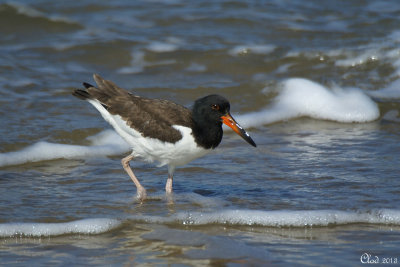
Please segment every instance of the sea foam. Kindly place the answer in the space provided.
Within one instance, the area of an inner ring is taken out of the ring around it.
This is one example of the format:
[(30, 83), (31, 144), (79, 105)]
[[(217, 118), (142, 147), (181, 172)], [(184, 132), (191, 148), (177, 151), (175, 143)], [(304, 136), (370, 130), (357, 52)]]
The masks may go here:
[(382, 210), (376, 210), (364, 212), (357, 211), (321, 210), (301, 210), (297, 211), (283, 210), (272, 211), (252, 210), (225, 210), (210, 212), (180, 212), (169, 217), (151, 216), (134, 216), (130, 219), (142, 221), (153, 223), (176, 223), (186, 225), (206, 225), (213, 224), (236, 225), (243, 226), (254, 225), (272, 227), (300, 227), (341, 225), (358, 223), (369, 224), (381, 224), (400, 225), (400, 210), (380, 209)]
[(229, 50), (229, 52), (228, 53), (233, 56), (243, 55), (248, 53), (261, 54), (268, 54), (274, 51), (277, 48), (273, 45), (238, 45)]
[[(154, 61), (150, 62), (145, 60), (145, 55), (147, 54), (143, 51), (139, 50), (135, 50), (131, 52), (131, 61), (129, 66), (123, 67), (119, 69), (118, 70), (119, 73), (124, 74), (140, 73), (143, 72), (146, 67), (152, 66), (163, 65), (167, 65), (176, 63), (176, 61), (174, 60), (168, 60)], [(166, 44), (165, 46), (162, 45), (155, 44), (149, 47), (148, 46), (148, 50), (155, 52), (170, 52), (175, 51), (175, 47), (171, 47), (176, 45), (172, 45), (169, 49)]]
[(400, 98), (400, 79), (394, 81), (386, 87), (385, 88), (374, 91), (369, 91), (368, 94), (373, 97), (385, 99), (395, 99)]
[(68, 222), (60, 223), (6, 223), (0, 224), (0, 237), (23, 236), (37, 237), (46, 236), (54, 236), (68, 234), (98, 234), (106, 232), (119, 226), (122, 223), (119, 221), (114, 219), (100, 218), (94, 218), (92, 219), (85, 219)]
[(352, 56), (348, 54), (348, 58), (344, 59), (337, 60), (335, 63), (336, 66), (343, 67), (354, 67), (356, 66), (365, 64), (369, 62), (376, 61), (382, 58), (384, 56), (377, 50), (373, 49), (369, 49), (357, 55)]
[(28, 5), (12, 1), (6, 3), (6, 5), (10, 6), (16, 10), (18, 14), (21, 14), (29, 17), (36, 18), (41, 18), (49, 20), (55, 22), (60, 22), (72, 24), (76, 24), (76, 22), (71, 20), (71, 19), (57, 15), (49, 15), (42, 12)]
[(277, 227), (325, 227), (352, 224), (387, 225), (391, 225), (400, 226), (400, 210), (383, 209), (368, 211), (313, 210), (277, 210), (273, 211), (253, 210), (227, 209), (223, 210), (206, 212), (198, 212), (182, 211), (169, 216), (137, 215), (132, 216), (122, 221), (117, 219), (99, 218), (84, 219), (69, 222), (57, 223), (4, 223), (0, 224), (0, 237), (26, 236), (30, 237), (55, 236), (69, 234), (98, 234), (107, 232), (120, 226), (124, 221), (140, 223), (165, 224), (198, 225), (221, 225), (244, 226)]
[(272, 105), (268, 108), (261, 111), (236, 116), (243, 126), (248, 127), (252, 127), (295, 118), (305, 116), (317, 119), (329, 120), (346, 123), (357, 122), (367, 122), (375, 120), (379, 117), (379, 110), (377, 104), (366, 94), (362, 90), (355, 88), (350, 88), (346, 89), (337, 87), (330, 89), (315, 82), (306, 79), (296, 78), (292, 78), (282, 82), (282, 89)]
[(151, 42), (146, 48), (151, 51), (156, 52), (160, 52), (158, 53), (165, 52), (172, 52), (178, 50), (179, 46), (177, 44), (169, 43), (155, 42)]
[(88, 138), (91, 141), (92, 145), (88, 146), (52, 143), (43, 141), (38, 142), (19, 151), (12, 152), (0, 153), (0, 167), (5, 166), (22, 164), (30, 162), (36, 162), (46, 160), (59, 159), (63, 158), (68, 159), (75, 159), (79, 158), (113, 155), (118, 155), (129, 151), (129, 145), (114, 131), (110, 130), (106, 130), (96, 135)]

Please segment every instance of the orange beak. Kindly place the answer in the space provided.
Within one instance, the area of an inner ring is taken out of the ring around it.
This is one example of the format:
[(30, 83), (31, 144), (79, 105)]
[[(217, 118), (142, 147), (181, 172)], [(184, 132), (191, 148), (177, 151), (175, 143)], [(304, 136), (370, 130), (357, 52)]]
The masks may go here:
[(234, 119), (228, 112), (226, 115), (222, 116), (221, 117), (223, 123), (228, 126), (239, 135), (246, 141), (253, 146), (256, 147), (256, 145), (255, 143), (249, 135)]

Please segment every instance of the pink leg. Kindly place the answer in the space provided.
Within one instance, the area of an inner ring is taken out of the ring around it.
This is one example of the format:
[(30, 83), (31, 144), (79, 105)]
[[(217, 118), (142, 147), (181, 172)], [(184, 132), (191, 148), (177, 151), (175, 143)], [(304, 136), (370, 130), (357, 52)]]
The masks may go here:
[(134, 156), (130, 155), (121, 160), (122, 165), (124, 169), (130, 177), (136, 186), (137, 188), (137, 196), (140, 200), (144, 200), (146, 197), (146, 192), (145, 188), (141, 185), (139, 181), (134, 174), (131, 168), (130, 169), (129, 161), (133, 159), (133, 157)]
[(172, 192), (172, 186), (173, 178), (172, 176), (168, 176), (168, 177), (165, 189), (167, 194), (171, 194)]
[(173, 175), (175, 168), (174, 166), (169, 165), (168, 168), (168, 177), (165, 189), (167, 194), (171, 194), (173, 190), (172, 191)]

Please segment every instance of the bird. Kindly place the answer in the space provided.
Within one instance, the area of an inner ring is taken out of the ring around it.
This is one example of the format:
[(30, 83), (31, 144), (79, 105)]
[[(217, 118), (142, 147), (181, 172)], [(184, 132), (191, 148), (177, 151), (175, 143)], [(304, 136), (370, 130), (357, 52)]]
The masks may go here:
[(147, 197), (146, 190), (141, 184), (131, 168), (129, 162), (134, 159), (139, 159), (146, 162), (156, 162), (160, 166), (168, 166), (168, 176), (165, 188), (167, 196), (172, 194), (173, 175), (176, 167), (184, 165), (197, 158), (204, 156), (220, 144), (223, 134), (222, 123), (228, 126), (251, 145), (256, 148), (256, 144), (250, 136), (235, 120), (230, 113), (230, 103), (225, 97), (215, 94), (205, 96), (196, 100), (191, 108), (185, 107), (168, 100), (147, 98), (139, 96), (119, 87), (111, 81), (103, 79), (99, 74), (93, 74), (93, 78), (96, 83), (97, 87), (88, 83), (83, 83), (84, 89), (75, 89), (71, 94), (80, 99), (87, 101), (97, 109), (102, 116), (129, 145), (132, 152), (121, 160), (122, 166), (137, 188), (137, 198), (143, 201)]

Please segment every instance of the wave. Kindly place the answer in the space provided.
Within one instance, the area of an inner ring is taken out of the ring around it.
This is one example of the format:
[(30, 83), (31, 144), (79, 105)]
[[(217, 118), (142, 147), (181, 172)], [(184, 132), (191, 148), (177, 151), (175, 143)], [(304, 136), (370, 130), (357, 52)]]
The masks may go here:
[(162, 223), (167, 224), (176, 223), (184, 225), (200, 225), (221, 224), (226, 225), (249, 226), (286, 227), (308, 227), (317, 226), (322, 227), (326, 226), (352, 224), (362, 223), (365, 224), (381, 224), (400, 225), (400, 210), (381, 209), (368, 212), (357, 212), (333, 210), (308, 210), (292, 211), (288, 210), (284, 211), (239, 210), (225, 210), (213, 212), (181, 212), (169, 217), (153, 216), (134, 216), (130, 219), (137, 221), (143, 221), (147, 223)]
[(129, 145), (114, 131), (110, 130), (106, 130), (96, 135), (88, 138), (91, 141), (92, 145), (88, 146), (52, 143), (43, 141), (38, 142), (19, 151), (12, 152), (0, 153), (0, 167), (12, 165), (24, 164), (24, 163), (65, 158), (66, 159), (74, 159), (78, 158), (114, 155), (119, 155), (128, 151), (129, 151)]
[(71, 24), (72, 25), (79, 25), (78, 23), (68, 18), (57, 15), (49, 15), (42, 12), (28, 5), (22, 4), (23, 3), (11, 2), (6, 2), (8, 3), (0, 4), (0, 15), (4, 15), (10, 14), (14, 16), (16, 15), (20, 15), (24, 16), (28, 18), (39, 18), (47, 20), (51, 22)]
[[(287, 58), (306, 58), (314, 60), (327, 61), (332, 61), (336, 68), (350, 69), (371, 64), (378, 65), (391, 65), (392, 71), (386, 74), (390, 78), (395, 79), (399, 77), (400, 73), (400, 52), (399, 48), (400, 38), (400, 30), (396, 29), (383, 38), (384, 39), (379, 38), (364, 45), (357, 45), (344, 48), (338, 48), (336, 47), (329, 50), (322, 49), (322, 50), (297, 49), (289, 51), (286, 55)], [(367, 70), (362, 73), (366, 76), (369, 71), (373, 77), (375, 75), (376, 68), (371, 68), (372, 72)], [(341, 26), (335, 22), (333, 25)], [(324, 25), (324, 30), (326, 30), (327, 25)]]
[(377, 104), (366, 94), (362, 90), (355, 88), (351, 88), (345, 89), (337, 87), (330, 89), (312, 81), (300, 78), (292, 78), (283, 82), (281, 86), (282, 88), (271, 107), (271, 108), (256, 112), (234, 116), (246, 127), (252, 127), (305, 116), (317, 119), (329, 120), (346, 123), (359, 122), (359, 123), (373, 121), (377, 119), (380, 114)]
[(272, 45), (260, 45), (250, 44), (248, 45), (240, 45), (236, 46), (231, 49), (230, 49), (228, 53), (233, 56), (237, 56), (242, 55), (249, 53), (265, 55), (270, 53), (273, 52), (276, 48), (276, 46)]
[(146, 47), (149, 51), (161, 53), (164, 52), (174, 52), (174, 51), (178, 50), (179, 47), (178, 44), (174, 43), (158, 42), (152, 42)]
[[(145, 60), (145, 52), (140, 50), (135, 50), (131, 52), (131, 60), (130, 65), (121, 68), (117, 70), (118, 73), (125, 74), (132, 74), (139, 73), (143, 72), (146, 67), (164, 65), (169, 65), (177, 62), (174, 60), (163, 60), (150, 62)], [(174, 48), (175, 45), (173, 43), (170, 48), (167, 44), (152, 43), (147, 49), (150, 51), (162, 53), (160, 52), (171, 52), (178, 48)]]
[[(213, 225), (248, 226), (273, 227), (326, 227), (353, 224), (392, 225), (400, 226), (400, 210), (383, 209), (364, 212), (358, 211), (322, 210), (301, 210), (297, 211), (285, 210), (270, 211), (254, 210), (229, 210), (224, 210), (209, 212), (179, 212), (168, 217), (163, 216), (141, 215), (134, 215), (124, 220), (130, 222), (160, 224), (174, 224), (200, 226)], [(98, 234), (108, 232), (122, 225), (123, 221), (115, 219), (97, 218), (60, 223), (6, 223), (0, 224), (0, 237), (25, 236), (37, 237), (42, 236), (53, 236), (69, 234)]]
[[(285, 81), (282, 85), (282, 90), (275, 100), (275, 103), (268, 109), (242, 115), (235, 116), (244, 127), (254, 127), (276, 122), (295, 118), (303, 116), (308, 116), (314, 118), (348, 123), (353, 122), (367, 122), (375, 120), (379, 117), (379, 110), (376, 103), (367, 95), (362, 91), (358, 89), (348, 89), (336, 88), (330, 89), (312, 81), (298, 78), (294, 78)], [(118, 155), (129, 151), (129, 146), (114, 130), (106, 130), (97, 135), (88, 138), (93, 145), (87, 146), (51, 143), (42, 141), (15, 152), (0, 153), (0, 167), (62, 158), (67, 159), (72, 159), (88, 157)]]
[(369, 91), (368, 94), (369, 95), (373, 97), (384, 99), (396, 99), (400, 98), (400, 79), (394, 81), (386, 87), (385, 88), (374, 91)]
[(106, 232), (116, 228), (121, 225), (121, 221), (113, 219), (101, 218), (94, 218), (92, 219), (85, 219), (68, 222), (60, 223), (6, 223), (0, 224), (0, 237), (25, 236), (35, 237), (48, 236), (55, 236), (69, 234), (98, 234)]

